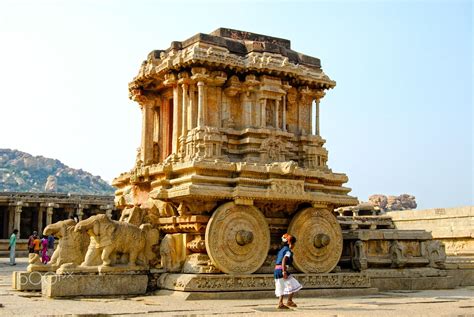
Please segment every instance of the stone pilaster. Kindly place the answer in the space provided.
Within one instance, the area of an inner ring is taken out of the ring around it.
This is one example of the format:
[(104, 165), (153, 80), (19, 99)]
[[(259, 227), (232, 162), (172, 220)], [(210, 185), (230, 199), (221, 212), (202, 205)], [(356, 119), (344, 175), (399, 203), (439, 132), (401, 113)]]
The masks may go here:
[(315, 131), (315, 135), (321, 136), (320, 135), (320, 117), (319, 113), (320, 109), (320, 100), (318, 97), (315, 101), (316, 105), (315, 110), (315, 121), (316, 119), (315, 125), (316, 123)]
[(15, 210), (14, 219), (15, 229), (19, 230), (18, 234), (19, 238), (21, 235), (21, 230), (20, 226), (21, 222), (21, 216), (23, 204), (22, 200), (15, 203)]
[(177, 153), (178, 149), (179, 137), (180, 132), (179, 129), (179, 124), (180, 124), (179, 120), (180, 106), (181, 106), (179, 100), (179, 85), (177, 85), (173, 87), (173, 125), (172, 146), (172, 153)]
[(83, 220), (84, 213), (83, 208), (84, 210), (84, 205), (80, 204), (78, 204), (76, 211), (77, 216), (79, 221)]
[(46, 210), (47, 214), (46, 225), (50, 225), (52, 222), (52, 218), (53, 214), (54, 204), (50, 203), (49, 203)]
[(42, 233), (43, 231), (43, 215), (44, 207), (42, 207), (40, 206), (38, 210), (38, 233)]
[(197, 83), (198, 89), (198, 115), (197, 124), (198, 128), (202, 128), (205, 124), (205, 113), (206, 103), (205, 105), (206, 97), (206, 89), (205, 84), (202, 80)]
[(265, 128), (266, 126), (266, 99), (264, 98), (262, 99), (260, 99), (260, 103), (261, 107), (260, 106), (261, 113), (260, 117), (261, 121), (260, 123), (260, 127)]
[(286, 96), (283, 96), (283, 101), (282, 118), (282, 129), (283, 131), (287, 131), (286, 126), (286, 112), (287, 108), (286, 101)]

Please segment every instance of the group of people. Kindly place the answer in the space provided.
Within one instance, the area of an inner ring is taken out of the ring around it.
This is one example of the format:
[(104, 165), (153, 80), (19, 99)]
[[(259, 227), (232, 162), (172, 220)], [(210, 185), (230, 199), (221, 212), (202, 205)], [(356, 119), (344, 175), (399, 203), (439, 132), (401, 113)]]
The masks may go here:
[(39, 254), (41, 258), (41, 262), (44, 264), (48, 263), (51, 257), (52, 253), (54, 249), (54, 237), (51, 235), (47, 236), (43, 235), (38, 235), (35, 230), (28, 240), (28, 245), (29, 253), (34, 253)]
[[(28, 249), (29, 253), (35, 253), (39, 255), (43, 264), (47, 264), (51, 257), (54, 250), (54, 242), (55, 244), (54, 236), (50, 235), (48, 236), (42, 235), (38, 235), (37, 231), (34, 231), (32, 235), (29, 236), (28, 243)], [(9, 243), (10, 259), (10, 265), (16, 265), (16, 259), (15, 261), (16, 251), (16, 247), (18, 231), (16, 228), (11, 235)]]

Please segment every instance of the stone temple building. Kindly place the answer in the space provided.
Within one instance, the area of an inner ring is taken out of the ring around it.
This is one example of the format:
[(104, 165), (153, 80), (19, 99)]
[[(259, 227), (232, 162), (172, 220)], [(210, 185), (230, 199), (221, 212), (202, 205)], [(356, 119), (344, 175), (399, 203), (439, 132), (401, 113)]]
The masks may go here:
[[(138, 213), (137, 224), (143, 221), (152, 222), (180, 250), (176, 267), (187, 267), (189, 272), (253, 273), (269, 260), (280, 243), (279, 236), (288, 229), (298, 236), (308, 236), (308, 242), (300, 241), (295, 264), (303, 272), (328, 272), (337, 265), (342, 249), (342, 234), (333, 212), (335, 208), (357, 204), (357, 199), (348, 195), (350, 189), (342, 185), (348, 181), (347, 175), (333, 172), (328, 165), (328, 153), (324, 146), (325, 141), (320, 134), (320, 103), (326, 92), (337, 84), (322, 71), (320, 60), (291, 50), (290, 40), (235, 30), (221, 28), (209, 34), (198, 34), (182, 42), (172, 42), (168, 49), (152, 51), (129, 86), (130, 97), (139, 104), (142, 111), (142, 139), (135, 167), (131, 172), (122, 174), (114, 180), (117, 207), (129, 214)], [(227, 254), (221, 250), (234, 250)]]

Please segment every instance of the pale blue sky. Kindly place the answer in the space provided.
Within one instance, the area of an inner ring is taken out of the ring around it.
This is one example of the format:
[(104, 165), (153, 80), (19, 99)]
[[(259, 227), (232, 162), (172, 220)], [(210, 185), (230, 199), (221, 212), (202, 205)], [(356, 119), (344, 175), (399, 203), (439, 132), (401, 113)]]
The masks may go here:
[(363, 200), (376, 193), (397, 195), (408, 192), (416, 196), (419, 208), (448, 207), (474, 204), (472, 67), (472, 1), (259, 1), (80, 1), (0, 1), (0, 116), (0, 148), (13, 148), (30, 153), (59, 159), (73, 168), (81, 168), (109, 180), (132, 167), (140, 140), (141, 118), (138, 106), (128, 99), (127, 85), (151, 50), (168, 48), (172, 40), (183, 40), (197, 33), (208, 33), (219, 27), (227, 27), (290, 39), (293, 49), (321, 59), (324, 71), (337, 82), (336, 88), (328, 92), (321, 104), (321, 132), (327, 143), (330, 167), (349, 176), (352, 194)]

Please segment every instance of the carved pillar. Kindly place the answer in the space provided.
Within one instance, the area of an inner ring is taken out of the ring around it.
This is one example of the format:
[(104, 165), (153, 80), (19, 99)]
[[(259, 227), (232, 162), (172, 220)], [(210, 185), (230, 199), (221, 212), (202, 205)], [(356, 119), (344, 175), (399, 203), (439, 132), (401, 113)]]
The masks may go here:
[(43, 215), (44, 207), (42, 207), (40, 206), (38, 210), (38, 233), (42, 233), (43, 229)]
[(242, 106), (243, 112), (243, 122), (244, 126), (251, 126), (252, 124), (252, 120), (251, 115), (252, 111), (251, 106), (250, 92), (242, 92), (241, 97)]
[(15, 210), (14, 219), (15, 229), (17, 229), (19, 231), (17, 236), (20, 237), (21, 235), (21, 230), (20, 226), (21, 222), (21, 216), (23, 204), (22, 200), (15, 203)]
[(81, 221), (84, 215), (83, 208), (84, 210), (84, 206), (82, 204), (78, 204), (78, 207), (76, 211), (77, 216), (79, 221)]
[(52, 203), (48, 204), (46, 211), (47, 213), (46, 225), (50, 225), (52, 222), (52, 218), (53, 214), (54, 204), (50, 204)]
[(260, 126), (263, 128), (267, 127), (266, 126), (266, 99), (262, 99), (260, 100), (261, 108), (261, 119)]
[(320, 118), (319, 111), (320, 99), (318, 98), (314, 100), (316, 101), (315, 115), (316, 125), (316, 129), (315, 134), (319, 136), (320, 134)]
[(277, 129), (281, 128), (279, 126), (279, 106), (280, 102), (281, 101), (277, 100), (275, 102), (275, 121), (274, 125), (276, 129)]
[(283, 101), (282, 118), (282, 127), (283, 131), (287, 131), (286, 126), (286, 112), (287, 108), (286, 101), (286, 96), (283, 96)]
[(140, 107), (142, 111), (142, 124), (141, 147), (141, 159), (144, 164), (151, 164), (153, 157), (153, 138), (154, 124), (153, 103), (147, 100), (143, 100), (140, 104)]
[(179, 99), (179, 86), (177, 85), (173, 87), (173, 128), (172, 149), (172, 153), (177, 153), (178, 147), (178, 140), (180, 131), (179, 130), (179, 109), (181, 105), (180, 106)]
[(189, 98), (187, 114), (187, 129), (190, 130), (194, 128), (193, 119), (194, 121), (195, 111), (195, 103), (194, 98), (195, 90), (195, 86), (194, 84), (190, 84), (189, 87)]
[(188, 84), (182, 84), (182, 129), (181, 133), (182, 137), (185, 137), (187, 133), (187, 115), (188, 95)]
[(206, 97), (206, 89), (205, 84), (202, 80), (197, 83), (198, 89), (198, 115), (197, 124), (198, 128), (202, 128), (206, 124), (205, 120), (205, 116), (206, 104), (205, 105)]

